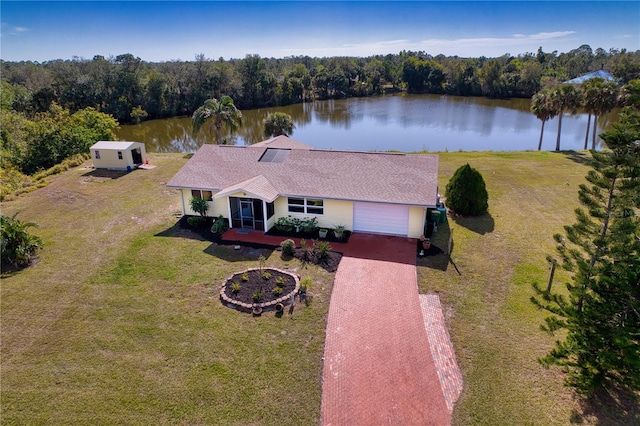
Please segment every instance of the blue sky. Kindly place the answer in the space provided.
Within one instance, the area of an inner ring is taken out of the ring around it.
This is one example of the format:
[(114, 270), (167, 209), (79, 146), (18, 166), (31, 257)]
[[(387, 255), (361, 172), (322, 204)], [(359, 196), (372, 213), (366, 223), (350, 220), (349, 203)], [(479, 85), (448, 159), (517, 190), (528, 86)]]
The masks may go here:
[(422, 50), (433, 55), (497, 57), (507, 53), (514, 55), (536, 51), (540, 45), (545, 52), (565, 52), (587, 43), (593, 48), (639, 50), (640, 46), (640, 3), (636, 1), (572, 1), (568, 2), (482, 1), (420, 1), (398, 2), (372, 1), (341, 2), (335, 1), (233, 1), (66, 1), (2, 1), (0, 5), (1, 28), (0, 58), (11, 61), (29, 60), (41, 62), (54, 59), (91, 58), (96, 55), (108, 56), (130, 53), (146, 61), (192, 60), (201, 52), (207, 58), (242, 58), (249, 54), (271, 57), (306, 55), (314, 57), (351, 55), (356, 56), (395, 53), (405, 50)]

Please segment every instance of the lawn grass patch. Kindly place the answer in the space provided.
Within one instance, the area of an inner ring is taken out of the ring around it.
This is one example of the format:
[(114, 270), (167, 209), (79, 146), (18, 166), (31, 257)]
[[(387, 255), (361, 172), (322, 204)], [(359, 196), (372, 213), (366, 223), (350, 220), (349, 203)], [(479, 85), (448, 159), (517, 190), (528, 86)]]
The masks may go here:
[[(3, 205), (3, 209), (21, 210), (25, 219), (39, 223), (36, 233), (45, 239), (45, 251), (34, 267), (3, 277), (2, 294), (2, 419), (8, 424), (25, 422), (55, 424), (318, 424), (324, 328), (333, 275), (310, 264), (303, 269), (298, 260), (283, 261), (273, 250), (239, 250), (202, 240), (197, 234), (176, 227), (177, 192), (165, 189), (164, 183), (185, 161), (177, 155), (161, 155), (151, 159), (157, 169), (127, 173), (116, 179), (95, 179), (78, 168), (56, 176), (48, 187)], [(223, 306), (217, 297), (225, 276), (257, 265), (260, 254), (267, 256), (267, 265), (290, 270), (314, 280), (314, 298), (311, 306), (296, 305), (293, 315), (286, 314), (280, 318), (269, 312), (257, 318)]]
[[(76, 167), (52, 177), (48, 186), (1, 204), (4, 214), (19, 212), (20, 219), (40, 224), (32, 231), (44, 240), (44, 250), (35, 265), (17, 273), (3, 273), (1, 290), (2, 421), (7, 424), (129, 424), (312, 425), (319, 424), (324, 333), (334, 275), (313, 265), (282, 259), (278, 251), (218, 246), (177, 225), (176, 211), (181, 211), (178, 194), (164, 185), (188, 159), (182, 154), (154, 154), (149, 159), (157, 168), (124, 173), (111, 177)], [(472, 219), (448, 219), (431, 239), (434, 244), (445, 249), (450, 229), (454, 235), (453, 266), (438, 256), (420, 259), (418, 269), (420, 292), (439, 292), (466, 385), (454, 412), (455, 424), (508, 424), (555, 425), (569, 422), (623, 424), (636, 414), (622, 414), (609, 404), (583, 407), (562, 384), (562, 375), (556, 370), (545, 370), (535, 361), (552, 347), (553, 339), (538, 330), (544, 315), (529, 303), (531, 280), (545, 282), (548, 272), (545, 256), (554, 253), (552, 235), (573, 221), (573, 210), (577, 205), (577, 185), (583, 182), (587, 170), (582, 154), (528, 153), (444, 153), (440, 155), (440, 189), (459, 166), (468, 163), (483, 174), (489, 193), (489, 215)], [(258, 265), (260, 255), (267, 257), (267, 265), (292, 271), (313, 281), (311, 306), (296, 305), (293, 315), (252, 317), (221, 305), (217, 294), (226, 276)], [(569, 277), (557, 271), (556, 287)]]
[[(530, 284), (535, 281), (546, 285), (550, 267), (545, 256), (555, 254), (554, 233), (563, 232), (563, 226), (574, 222), (574, 209), (579, 206), (578, 189), (589, 168), (584, 164), (589, 154), (536, 152), (514, 152), (510, 153), (445, 153), (440, 155), (439, 186), (444, 187), (456, 168), (467, 162), (483, 174), (489, 193), (489, 215), (473, 218), (449, 218), (447, 223), (439, 228), (432, 241), (445, 248), (450, 231), (454, 235), (453, 264), (432, 264), (434, 260), (420, 260), (418, 270), (420, 292), (438, 292), (441, 298), (464, 379), (464, 391), (454, 410), (454, 423), (461, 425), (564, 425), (576, 420), (586, 424), (614, 424), (623, 409), (611, 405), (595, 411), (584, 410), (586, 405), (563, 386), (563, 375), (556, 369), (545, 370), (536, 360), (551, 349), (555, 338), (539, 330), (546, 313), (538, 310), (528, 301), (534, 293)], [(569, 276), (558, 267), (553, 287), (560, 290)], [(637, 409), (624, 419), (640, 419)]]

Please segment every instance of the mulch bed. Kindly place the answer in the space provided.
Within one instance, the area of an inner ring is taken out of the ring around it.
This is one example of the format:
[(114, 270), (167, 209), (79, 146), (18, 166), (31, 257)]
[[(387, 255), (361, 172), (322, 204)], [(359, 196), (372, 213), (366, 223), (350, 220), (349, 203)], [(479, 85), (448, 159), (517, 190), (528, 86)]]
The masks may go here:
[[(330, 251), (324, 258), (320, 259), (313, 252), (310, 255), (301, 248), (295, 248), (294, 257), (305, 263), (312, 263), (317, 265), (329, 272), (335, 272), (337, 269), (342, 257), (341, 253)], [(187, 229), (198, 235), (205, 240), (220, 244), (223, 244), (220, 234), (213, 234), (210, 230), (213, 221), (212, 218), (206, 218), (205, 222), (202, 226), (195, 228), (188, 223), (187, 216), (182, 216), (179, 221), (178, 224), (181, 229)], [(294, 235), (275, 231), (273, 232), (269, 231), (266, 235), (272, 235), (279, 236), (285, 239), (293, 237), (306, 239), (308, 247), (313, 246), (313, 240), (318, 239), (318, 235), (300, 233)], [(255, 248), (262, 248), (266, 247), (264, 244), (243, 242), (242, 245)], [(338, 242), (331, 231), (323, 241), (332, 242)], [(351, 235), (351, 231), (345, 231), (344, 238), (339, 242), (346, 243)], [(281, 250), (279, 246), (275, 247), (269, 245), (269, 248), (274, 248), (277, 250)], [(287, 255), (281, 255), (286, 259)]]
[[(288, 294), (295, 290), (295, 281), (292, 276), (266, 267), (263, 271), (271, 273), (269, 280), (262, 277), (259, 270), (252, 270), (242, 273), (238, 273), (226, 282), (224, 289), (224, 293), (230, 298), (242, 303), (254, 304), (255, 303), (268, 303)], [(232, 283), (237, 283), (241, 286), (238, 292), (234, 293), (232, 289)], [(255, 291), (260, 291), (261, 297), (257, 302), (253, 297)], [(278, 295), (272, 291), (277, 287), (282, 288), (282, 292)], [(282, 277), (285, 282), (281, 285), (277, 284), (278, 277)], [(247, 281), (241, 280), (244, 273), (246, 275)]]
[[(303, 263), (312, 263), (317, 265), (329, 272), (333, 272), (337, 271), (340, 262), (342, 257), (341, 253), (331, 251), (326, 253), (325, 257), (321, 258), (314, 254), (309, 255), (301, 248), (295, 248), (293, 257), (298, 259)], [(282, 258), (286, 260), (287, 256), (282, 253)]]

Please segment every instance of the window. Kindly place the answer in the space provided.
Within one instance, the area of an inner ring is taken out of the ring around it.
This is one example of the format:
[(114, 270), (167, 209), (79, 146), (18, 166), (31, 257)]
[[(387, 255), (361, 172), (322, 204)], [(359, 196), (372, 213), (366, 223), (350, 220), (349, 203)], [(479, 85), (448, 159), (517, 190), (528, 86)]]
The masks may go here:
[(305, 199), (301, 198), (288, 198), (288, 211), (294, 213), (305, 213)]
[(324, 208), (322, 199), (299, 198), (288, 197), (288, 211), (291, 213), (302, 213), (320, 215), (324, 214)]
[(203, 199), (207, 201), (212, 201), (213, 199), (212, 195), (212, 191), (204, 190), (191, 190), (191, 194), (193, 198), (202, 199)]
[(95, 153), (95, 157), (96, 159), (100, 159), (100, 154), (99, 150), (96, 150)]
[(323, 200), (317, 199), (307, 199), (307, 213), (312, 214), (322, 215), (324, 211), (323, 202)]
[(271, 203), (267, 203), (267, 219), (271, 218), (273, 216), (275, 211), (274, 207), (274, 203), (273, 202)]
[(118, 155), (118, 159), (121, 160), (123, 159), (122, 151), (118, 151), (117, 153)]

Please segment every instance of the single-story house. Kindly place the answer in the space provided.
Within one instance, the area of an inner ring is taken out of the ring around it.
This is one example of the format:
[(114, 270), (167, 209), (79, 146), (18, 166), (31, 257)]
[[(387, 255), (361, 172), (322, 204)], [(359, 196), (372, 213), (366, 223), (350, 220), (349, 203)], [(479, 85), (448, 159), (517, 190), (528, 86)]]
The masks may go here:
[(89, 148), (93, 162), (95, 168), (119, 170), (131, 170), (145, 162), (147, 157), (144, 143), (139, 142), (119, 141), (99, 141)]
[(208, 216), (228, 218), (231, 227), (268, 231), (279, 217), (316, 218), (321, 227), (332, 228), (339, 224), (354, 232), (380, 233), (418, 238), (424, 231), (428, 209), (435, 209), (438, 202), (438, 155), (318, 150), (283, 135), (249, 146), (203, 145), (166, 185), (179, 190), (183, 215), (197, 215), (191, 208), (191, 197), (203, 198), (209, 202)]

